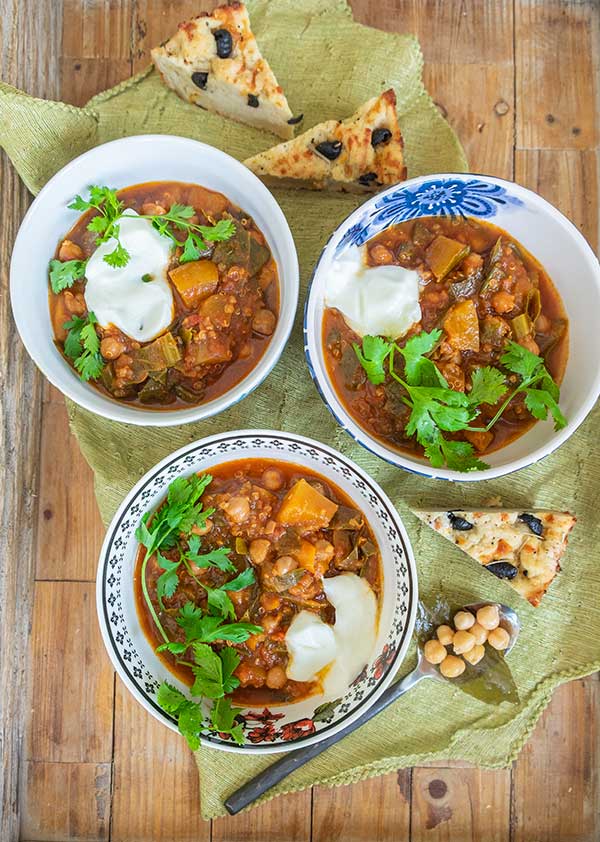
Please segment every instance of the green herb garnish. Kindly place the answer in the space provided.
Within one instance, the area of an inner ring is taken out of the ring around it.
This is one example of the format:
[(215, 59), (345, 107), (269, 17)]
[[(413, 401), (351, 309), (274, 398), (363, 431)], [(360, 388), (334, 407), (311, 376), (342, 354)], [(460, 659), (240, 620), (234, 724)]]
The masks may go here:
[[(471, 392), (465, 393), (451, 389), (441, 372), (428, 356), (441, 340), (442, 331), (437, 329), (429, 333), (423, 332), (409, 339), (404, 347), (378, 336), (365, 336), (360, 346), (354, 342), (355, 353), (369, 380), (376, 385), (383, 384), (388, 373), (402, 388), (401, 400), (411, 409), (405, 433), (416, 438), (433, 467), (447, 467), (454, 470), (469, 471), (489, 467), (478, 459), (472, 443), (447, 439), (442, 433), (466, 430), (488, 432), (500, 418), (512, 399), (522, 391), (525, 395), (525, 405), (535, 418), (544, 419), (551, 413), (557, 429), (565, 426), (566, 421), (558, 405), (559, 390), (545, 366), (544, 360), (511, 340), (500, 361), (507, 370), (521, 378), (521, 383), (510, 392), (490, 422), (484, 427), (474, 427), (471, 423), (479, 414), (481, 404), (495, 405), (506, 395), (508, 388), (504, 371), (489, 366), (475, 370), (472, 377)], [(404, 360), (403, 378), (395, 369), (395, 354), (400, 354)]]
[(83, 380), (97, 379), (101, 374), (104, 367), (104, 362), (99, 350), (100, 342), (95, 327), (97, 321), (94, 314), (90, 312), (84, 317), (75, 316), (62, 326), (68, 331), (64, 344), (65, 354), (72, 360), (76, 369), (80, 374)]
[(63, 262), (57, 259), (52, 259), (49, 265), (51, 289), (56, 294), (73, 286), (76, 281), (81, 279), (85, 276), (86, 261), (80, 260), (71, 260)]
[(215, 701), (210, 713), (210, 725), (205, 720), (201, 705), (189, 699), (180, 691), (167, 682), (163, 682), (159, 688), (157, 695), (157, 701), (162, 708), (177, 719), (180, 733), (185, 737), (191, 749), (195, 751), (200, 747), (200, 735), (211, 727), (216, 731), (230, 735), (237, 744), (243, 744), (242, 726), (235, 721), (241, 710), (232, 706), (230, 700), (226, 698), (220, 698)]

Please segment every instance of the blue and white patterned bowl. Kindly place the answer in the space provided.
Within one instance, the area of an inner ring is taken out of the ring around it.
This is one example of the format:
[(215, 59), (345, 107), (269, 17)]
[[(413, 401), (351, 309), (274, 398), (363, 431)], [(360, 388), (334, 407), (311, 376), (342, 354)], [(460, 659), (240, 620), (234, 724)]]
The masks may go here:
[[(368, 200), (345, 220), (334, 232), (323, 250), (314, 271), (305, 306), (304, 327), (305, 351), (310, 372), (324, 401), (341, 426), (364, 447), (392, 464), (425, 476), (454, 480), (475, 481), (501, 476), (534, 463), (552, 452), (572, 435), (591, 410), (600, 392), (600, 265), (591, 248), (576, 227), (552, 205), (535, 193), (511, 182), (490, 176), (469, 174), (440, 174), (416, 178), (394, 186)], [(542, 263), (562, 297), (570, 323), (568, 363), (561, 389), (560, 405), (569, 422), (563, 430), (554, 431), (552, 421), (538, 422), (524, 435), (500, 450), (485, 457), (489, 469), (466, 474), (446, 469), (436, 469), (424, 460), (393, 450), (361, 428), (343, 406), (330, 382), (325, 366), (322, 342), (322, 325), (325, 292), (324, 283), (331, 262), (351, 246), (362, 244), (389, 226), (417, 217), (459, 215), (486, 219), (504, 229), (518, 240)]]
[(141, 628), (136, 611), (133, 580), (137, 548), (135, 531), (143, 514), (156, 509), (165, 497), (168, 486), (176, 477), (209, 470), (212, 466), (243, 458), (265, 458), (297, 464), (319, 473), (343, 490), (365, 514), (380, 548), (383, 568), (382, 599), (377, 639), (370, 661), (348, 689), (343, 698), (325, 707), (323, 697), (315, 696), (294, 704), (243, 709), (242, 718), (245, 743), (238, 747), (227, 738), (214, 732), (205, 734), (203, 743), (220, 749), (248, 754), (281, 752), (318, 741), (351, 723), (375, 701), (392, 681), (406, 654), (414, 626), (418, 593), (416, 568), (410, 542), (397, 511), (380, 487), (362, 470), (346, 457), (317, 441), (294, 435), (272, 431), (250, 430), (219, 434), (191, 444), (168, 456), (145, 475), (126, 497), (110, 524), (100, 555), (97, 579), (97, 609), (103, 639), (116, 671), (134, 697), (154, 716), (169, 727), (176, 729), (175, 720), (160, 708), (155, 694), (161, 682), (167, 680), (189, 695), (189, 690), (175, 678), (158, 658)]

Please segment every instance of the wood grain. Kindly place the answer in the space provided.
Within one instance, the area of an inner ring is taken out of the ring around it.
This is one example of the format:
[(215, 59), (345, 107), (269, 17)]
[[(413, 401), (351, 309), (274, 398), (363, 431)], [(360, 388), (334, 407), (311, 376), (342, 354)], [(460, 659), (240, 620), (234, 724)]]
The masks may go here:
[(283, 798), (279, 798), (237, 816), (213, 820), (211, 842), (308, 842), (311, 838), (311, 790), (291, 794)]
[(59, 762), (106, 763), (112, 760), (113, 690), (114, 685), (113, 672), (102, 643), (95, 610), (95, 588), (93, 584), (73, 582), (36, 582), (31, 639), (31, 660), (32, 680), (28, 759)]
[(21, 839), (26, 842), (59, 842), (66, 840), (73, 842), (105, 842), (109, 837), (111, 798), (111, 764), (31, 762), (27, 764), (25, 779), (28, 796), (21, 819)]
[(516, 86), (519, 96), (519, 110), (517, 116), (517, 147), (575, 149), (594, 148), (598, 143), (597, 103), (598, 67), (598, 5), (590, 0), (570, 0), (517, 0), (515, 10)]
[[(3, 479), (0, 519), (0, 708), (2, 715), (0, 738), (1, 775), (0, 780), (0, 839), (12, 842), (19, 833), (19, 782), (23, 752), (27, 691), (27, 643), (33, 595), (34, 539), (35, 508), (38, 485), (38, 460), (41, 417), (41, 378), (19, 341), (10, 312), (8, 292), (9, 259), (17, 229), (30, 200), (4, 154), (0, 152), (0, 183), (2, 187), (2, 224), (0, 228), (0, 355), (1, 362), (0, 417), (0, 457)], [(61, 5), (48, 0), (40, 0), (31, 6), (16, 0), (0, 0), (0, 77), (40, 96), (56, 96), (58, 92), (57, 58), (60, 51)], [(44, 31), (43, 50), (37, 34)]]
[(506, 842), (509, 838), (510, 816), (510, 770), (492, 771), (462, 768), (442, 769), (418, 768), (413, 771), (411, 842), (498, 842)]
[(338, 839), (347, 842), (394, 842), (410, 838), (410, 826), (412, 770), (400, 770), (396, 773), (363, 781), (354, 785), (332, 788), (314, 787), (312, 819), (312, 842), (331, 842)]
[(599, 768), (600, 762), (600, 680), (595, 676), (559, 688), (537, 727), (534, 736), (526, 745), (515, 764), (513, 816), (514, 842), (529, 842), (534, 839), (538, 842), (585, 842), (597, 839), (600, 804)]

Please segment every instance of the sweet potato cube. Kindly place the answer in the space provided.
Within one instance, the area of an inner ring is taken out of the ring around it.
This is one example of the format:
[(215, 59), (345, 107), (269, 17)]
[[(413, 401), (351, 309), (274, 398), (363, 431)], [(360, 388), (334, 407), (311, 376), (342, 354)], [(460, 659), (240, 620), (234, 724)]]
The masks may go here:
[(463, 351), (464, 350), (479, 351), (480, 346), (478, 314), (474, 303), (470, 298), (457, 303), (450, 308), (443, 321), (443, 327), (447, 335), (447, 340), (454, 349)]
[(169, 277), (177, 289), (185, 305), (191, 308), (196, 306), (199, 301), (215, 292), (219, 278), (217, 266), (210, 260), (202, 259), (181, 264), (169, 272)]
[(316, 550), (315, 545), (305, 539), (301, 539), (299, 548), (291, 553), (298, 562), (299, 566), (314, 574), (315, 568)]
[(323, 528), (327, 527), (339, 506), (333, 502), (314, 488), (305, 479), (299, 479), (286, 495), (277, 514), (277, 519), (279, 523), (290, 526), (302, 526), (308, 528)]

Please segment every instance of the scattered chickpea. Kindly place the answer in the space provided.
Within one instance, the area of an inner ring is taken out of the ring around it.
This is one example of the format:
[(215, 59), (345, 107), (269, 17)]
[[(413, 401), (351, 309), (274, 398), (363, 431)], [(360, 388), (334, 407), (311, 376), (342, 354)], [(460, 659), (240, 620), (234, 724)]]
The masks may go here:
[(475, 638), (469, 631), (463, 630), (458, 630), (454, 636), (453, 641), (453, 649), (455, 654), (458, 655), (463, 654), (471, 650), (476, 644)]
[(271, 545), (269, 541), (265, 539), (255, 539), (250, 543), (249, 550), (250, 558), (254, 564), (262, 564), (266, 558)]
[(208, 534), (211, 531), (213, 524), (211, 520), (207, 518), (203, 526), (196, 525), (192, 526), (191, 531), (194, 534), (201, 536)]
[(84, 253), (80, 246), (70, 240), (66, 239), (61, 244), (58, 255), (58, 259), (63, 262), (76, 259), (77, 260), (82, 260), (84, 256)]
[(252, 321), (252, 328), (254, 331), (263, 335), (271, 335), (275, 328), (277, 319), (274, 313), (267, 309), (259, 309), (256, 313)]
[(475, 665), (481, 661), (484, 656), (485, 652), (485, 648), (483, 644), (476, 644), (472, 649), (465, 653), (463, 657), (466, 661), (472, 665)]
[(143, 204), (141, 209), (142, 215), (153, 216), (159, 215), (163, 215), (167, 213), (166, 209), (161, 205), (157, 203), (153, 202), (147, 202)]
[(433, 639), (426, 642), (423, 650), (425, 659), (432, 664), (441, 664), (446, 659), (447, 655), (446, 648), (437, 640)]
[(491, 631), (488, 637), (488, 642), (494, 649), (502, 651), (507, 649), (510, 641), (510, 634), (503, 628), (499, 626)]
[(454, 616), (454, 625), (457, 630), (466, 630), (471, 628), (475, 623), (475, 617), (470, 612), (466, 611), (458, 611)]
[(440, 665), (440, 671), (443, 676), (447, 678), (454, 678), (459, 676), (464, 672), (466, 665), (463, 659), (454, 655), (447, 655)]
[(282, 576), (290, 572), (298, 567), (298, 561), (289, 555), (285, 555), (278, 558), (273, 567), (273, 573), (277, 576)]
[(442, 645), (446, 646), (451, 645), (454, 637), (455, 632), (450, 626), (446, 625), (440, 625), (437, 630), (437, 635), (438, 639)]
[(103, 338), (100, 344), (100, 354), (106, 359), (113, 360), (120, 356), (125, 349), (124, 343), (117, 337), (113, 336), (108, 336)]
[(488, 630), (476, 622), (469, 630), (475, 639), (478, 646), (484, 644), (488, 637)]
[(497, 605), (485, 605), (477, 611), (476, 619), (478, 624), (489, 631), (498, 627), (500, 619), (499, 614), (499, 610)]
[(261, 478), (264, 486), (267, 490), (276, 491), (282, 487), (283, 483), (283, 477), (280, 471), (275, 468), (267, 468), (263, 473)]
[(280, 666), (275, 666), (268, 670), (266, 678), (266, 686), (272, 689), (280, 689), (285, 685), (287, 678), (285, 670)]
[(234, 496), (221, 505), (223, 509), (231, 520), (237, 523), (242, 523), (247, 519), (250, 513), (250, 508), (248, 498), (241, 496)]
[(381, 244), (376, 244), (369, 250), (369, 256), (373, 262), (380, 265), (389, 264), (393, 263), (393, 254), (388, 248)]

